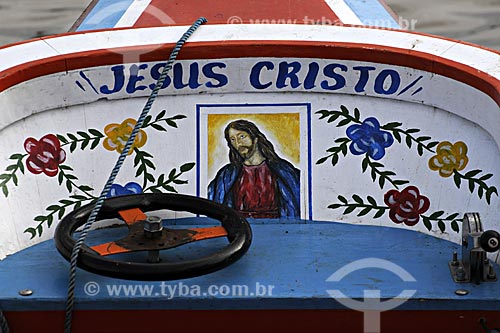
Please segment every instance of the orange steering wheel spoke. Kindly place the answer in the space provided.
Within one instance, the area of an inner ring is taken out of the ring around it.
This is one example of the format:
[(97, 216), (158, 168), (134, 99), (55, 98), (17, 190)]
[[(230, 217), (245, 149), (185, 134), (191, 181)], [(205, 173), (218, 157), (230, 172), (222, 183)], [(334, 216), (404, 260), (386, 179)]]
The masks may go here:
[(200, 228), (196, 228), (186, 229), (195, 232), (192, 236), (193, 241), (199, 241), (201, 240), (214, 238), (223, 237), (228, 235), (226, 230), (224, 227), (220, 226), (214, 226), (216, 227)]
[(109, 243), (99, 244), (101, 245), (92, 246), (91, 249), (97, 252), (99, 255), (104, 256), (122, 253), (125, 253), (134, 251), (135, 250), (128, 249), (119, 245), (114, 242), (107, 242)]
[[(138, 208), (125, 209), (118, 212), (129, 228), (129, 234), (124, 238), (114, 241), (89, 247), (102, 256), (139, 251), (155, 251), (167, 249), (202, 240), (229, 236), (225, 227), (219, 226), (200, 228), (176, 229), (165, 228), (160, 225), (155, 237), (146, 236), (145, 229), (145, 224), (149, 222), (148, 216)], [(156, 217), (156, 223), (162, 224), (160, 219)]]
[(119, 211), (119, 214), (125, 222), (129, 225), (135, 224), (136, 223), (140, 221), (144, 221), (147, 217), (142, 211), (141, 209), (137, 208), (132, 208), (134, 209), (123, 210)]

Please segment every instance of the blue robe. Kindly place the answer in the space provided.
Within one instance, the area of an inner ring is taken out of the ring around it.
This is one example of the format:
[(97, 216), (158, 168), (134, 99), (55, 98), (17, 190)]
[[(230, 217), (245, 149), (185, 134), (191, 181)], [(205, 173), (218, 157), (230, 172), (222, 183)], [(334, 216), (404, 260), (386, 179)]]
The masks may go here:
[[(276, 175), (277, 189), (278, 190), (277, 197), (280, 214), (280, 218), (300, 218), (300, 171), (286, 160), (281, 159), (277, 162), (266, 161), (272, 172)], [(208, 187), (208, 199), (228, 206), (234, 208), (233, 195), (233, 186), (239, 175), (241, 169), (232, 164), (227, 164), (219, 170), (216, 176), (210, 183)]]

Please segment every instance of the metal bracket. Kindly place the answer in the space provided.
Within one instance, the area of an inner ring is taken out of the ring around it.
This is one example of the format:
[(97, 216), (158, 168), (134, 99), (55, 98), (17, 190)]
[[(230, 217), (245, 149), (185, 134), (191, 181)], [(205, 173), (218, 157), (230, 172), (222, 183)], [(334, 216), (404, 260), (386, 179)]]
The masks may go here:
[(498, 278), (493, 265), (487, 256), (487, 252), (496, 252), (500, 247), (500, 234), (493, 230), (483, 231), (483, 227), (478, 213), (466, 213), (463, 220), (462, 237), (462, 259), (458, 260), (457, 252), (453, 252), (453, 258), (448, 264), (452, 276), (455, 282), (460, 283), (476, 283), (497, 281)]

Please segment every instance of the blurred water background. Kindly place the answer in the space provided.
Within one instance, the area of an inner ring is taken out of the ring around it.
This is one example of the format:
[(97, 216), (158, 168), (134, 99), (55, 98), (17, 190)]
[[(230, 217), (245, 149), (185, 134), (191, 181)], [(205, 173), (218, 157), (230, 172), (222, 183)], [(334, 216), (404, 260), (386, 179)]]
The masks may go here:
[[(461, 40), (500, 50), (500, 0), (386, 0), (387, 4), (392, 8), (402, 23), (414, 21), (415, 23), (412, 30)], [(0, 0), (0, 46), (36, 37), (67, 32), (91, 1), (87, 0)]]

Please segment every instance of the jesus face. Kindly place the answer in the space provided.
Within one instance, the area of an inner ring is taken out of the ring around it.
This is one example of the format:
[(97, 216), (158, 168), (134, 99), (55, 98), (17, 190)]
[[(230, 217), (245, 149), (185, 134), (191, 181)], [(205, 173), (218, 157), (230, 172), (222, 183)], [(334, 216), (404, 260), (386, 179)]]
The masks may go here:
[(228, 133), (230, 142), (232, 146), (236, 149), (243, 159), (247, 160), (253, 156), (256, 150), (257, 144), (257, 139), (253, 140), (247, 132), (230, 128)]

